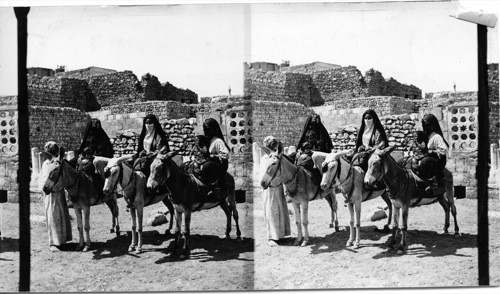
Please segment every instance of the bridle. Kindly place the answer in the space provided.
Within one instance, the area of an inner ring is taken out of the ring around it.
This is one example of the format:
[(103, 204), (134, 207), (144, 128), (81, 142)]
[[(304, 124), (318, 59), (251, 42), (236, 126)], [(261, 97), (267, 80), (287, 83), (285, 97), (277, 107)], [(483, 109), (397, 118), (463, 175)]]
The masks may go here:
[[(64, 169), (63, 167), (64, 161), (62, 161), (58, 158), (56, 158), (51, 161), (51, 162), (55, 163), (55, 162), (59, 163), (59, 173), (55, 181), (54, 180), (54, 184), (52, 187), (51, 192), (56, 193), (58, 193), (64, 190), (64, 189), (68, 190), (72, 188), (78, 184), (78, 176), (74, 183), (67, 187), (62, 186), (62, 183), (64, 179)], [(62, 188), (57, 191), (54, 191), (53, 188), (59, 183), (61, 183)]]
[[(376, 180), (374, 184), (374, 185), (379, 182), (382, 181), (383, 181), (386, 183), (388, 183), (396, 179), (396, 176), (392, 178), (387, 180), (383, 180), (384, 175), (386, 174), (388, 170), (385, 163), (382, 159), (382, 156), (386, 156), (386, 154), (380, 155), (382, 154), (378, 154), (381, 159), (382, 164), (383, 172), (379, 173), (379, 177), (377, 178), (376, 176)], [(397, 198), (402, 191), (403, 191), (404, 183), (401, 183), (400, 186), (399, 192), (394, 196), (390, 197), (393, 198)], [(407, 181), (408, 183), (409, 179), (407, 176)]]
[(111, 174), (111, 169), (115, 167), (119, 167), (119, 173), (117, 181), (113, 184), (112, 190), (117, 190), (118, 183), (120, 183), (122, 193), (126, 193), (129, 189), (129, 187), (135, 179), (135, 174), (136, 173), (132, 172), (131, 173), (128, 183), (125, 185), (122, 184), (123, 178), (123, 163), (121, 162), (114, 165), (106, 168), (104, 172), (104, 174), (105, 178), (109, 178)]

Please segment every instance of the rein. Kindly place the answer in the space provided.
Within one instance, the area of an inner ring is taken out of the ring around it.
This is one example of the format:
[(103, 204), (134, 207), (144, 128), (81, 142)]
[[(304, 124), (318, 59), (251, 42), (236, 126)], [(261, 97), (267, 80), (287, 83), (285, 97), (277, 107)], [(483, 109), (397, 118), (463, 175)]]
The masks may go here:
[[(387, 180), (383, 179), (387, 172), (385, 161), (383, 161), (383, 171), (382, 176), (379, 180), (378, 178), (376, 182), (377, 183), (381, 180), (383, 180), (389, 188), (389, 186), (388, 184), (397, 179), (397, 175), (392, 178)], [(405, 186), (404, 183), (401, 183), (397, 194), (391, 197), (392, 198), (396, 198), (400, 195), (403, 190), (404, 186)], [(406, 184), (407, 186), (409, 182), (409, 178), (407, 175), (406, 180), (407, 179)], [(408, 174), (409, 173), (405, 170), (404, 170), (406, 174)]]
[[(341, 186), (347, 181), (348, 181), (352, 173), (353, 167), (351, 162), (349, 165), (349, 170), (347, 175), (346, 178), (337, 185), (333, 186), (333, 180), (330, 186), (331, 189)], [(338, 168), (334, 177), (334, 179), (338, 177), (340, 181), (341, 167), (341, 163), (340, 158), (337, 158), (337, 160)]]
[[(53, 187), (57, 185), (60, 181), (61, 182), (61, 184), (64, 179), (63, 175), (64, 171), (64, 166), (63, 168), (64, 161), (59, 161), (60, 163), (60, 168), (61, 170), (59, 174)], [(71, 189), (77, 185), (79, 181), (79, 176), (78, 174), (77, 178), (73, 184), (65, 188), (64, 185), (60, 190), (56, 191), (52, 190), (53, 191), (51, 192), (58, 193), (64, 190), (64, 189), (68, 190)], [(58, 180), (61, 178), (61, 181)]]

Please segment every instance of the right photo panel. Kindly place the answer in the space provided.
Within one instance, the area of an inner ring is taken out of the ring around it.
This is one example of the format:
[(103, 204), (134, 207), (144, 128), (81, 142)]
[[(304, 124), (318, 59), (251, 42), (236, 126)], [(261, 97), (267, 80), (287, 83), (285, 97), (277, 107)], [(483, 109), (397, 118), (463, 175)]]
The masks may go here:
[(499, 168), (498, 28), (488, 29), (488, 65), (489, 117), (478, 118), (478, 89), (477, 26), (453, 17), (460, 8), (458, 2), (433, 2), (338, 3), (249, 4), (250, 49), (244, 64), (244, 93), (251, 105), (251, 126), (248, 132), (252, 134), (255, 290), (315, 289), (463, 287), (478, 286), (478, 214), (476, 172), (478, 143), (478, 119), (489, 119), (490, 169), (489, 187), (490, 285), (499, 285), (500, 277), (498, 202)]

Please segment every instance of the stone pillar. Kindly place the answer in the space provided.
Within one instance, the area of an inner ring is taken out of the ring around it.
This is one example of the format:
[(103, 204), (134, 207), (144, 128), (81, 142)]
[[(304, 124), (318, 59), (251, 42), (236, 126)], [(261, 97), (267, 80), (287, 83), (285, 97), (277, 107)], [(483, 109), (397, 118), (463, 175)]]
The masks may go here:
[(490, 145), (491, 166), (491, 171), (495, 171), (498, 170), (499, 166), (497, 165), (499, 164), (498, 159), (498, 144), (494, 143)]
[(31, 149), (32, 167), (33, 171), (32, 169), (33, 176), (37, 176), (40, 172), (40, 166), (41, 168), (40, 161), (39, 152), (40, 152), (38, 147), (35, 147)]

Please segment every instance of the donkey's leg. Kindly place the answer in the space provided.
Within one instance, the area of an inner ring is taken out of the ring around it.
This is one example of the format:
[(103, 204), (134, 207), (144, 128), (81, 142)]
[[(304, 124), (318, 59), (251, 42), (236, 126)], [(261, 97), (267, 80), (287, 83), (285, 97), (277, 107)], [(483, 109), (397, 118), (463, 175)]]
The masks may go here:
[(384, 225), (382, 232), (387, 233), (391, 232), (390, 230), (390, 226), (393, 215), (393, 209), (392, 202), (391, 202), (387, 191), (385, 191), (381, 196), (384, 201), (387, 205), (389, 210), (388, 216), (388, 220), (386, 225)]
[(226, 239), (230, 239), (231, 223), (231, 211), (226, 201), (225, 200), (221, 200), (223, 201), (220, 201), (220, 206), (224, 212), (226, 216), (226, 228), (224, 238)]
[(327, 201), (331, 211), (331, 219), (329, 224), (329, 228), (333, 228), (334, 226), (335, 215), (333, 214), (335, 213), (333, 205), (332, 195), (330, 194), (328, 194), (325, 198), (326, 202)]
[(143, 205), (138, 205), (137, 209), (137, 213), (138, 231), (138, 242), (137, 247), (135, 253), (141, 253), (142, 251), (142, 247), (143, 243), (142, 239), (143, 223), (143, 209), (144, 209)]
[(394, 250), (394, 246), (397, 242), (397, 237), (399, 224), (400, 208), (395, 206), (396, 205), (392, 205), (392, 234), (390, 238), (388, 240), (387, 247), (386, 251), (388, 252)]
[(82, 218), (82, 211), (81, 209), (74, 206), (74, 209), (77, 220), (77, 226), (79, 234), (79, 245), (77, 250), (80, 251), (83, 249), (84, 245), (83, 223)]
[(446, 198), (450, 208), (452, 215), (454, 219), (455, 229), (454, 237), (460, 237), (459, 229), (456, 216), (457, 212), (456, 211), (456, 207), (454, 201), (454, 189), (453, 178), (452, 174), (449, 170), (445, 168), (443, 171), (445, 182)]
[(354, 249), (358, 249), (360, 246), (360, 234), (361, 212), (361, 198), (363, 197), (359, 197), (359, 202), (357, 198), (356, 199), (354, 204), (355, 220), (354, 218), (355, 222), (354, 224), (356, 229), (356, 238), (354, 244)]
[(402, 222), (401, 235), (401, 239), (399, 247), (396, 254), (400, 255), (404, 254), (404, 253), (407, 249), (407, 241), (406, 243), (407, 229), (408, 220), (409, 208), (410, 204), (408, 203), (407, 205), (403, 204), (401, 210), (402, 208)]
[(166, 196), (162, 201), (167, 208), (168, 208), (170, 215), (170, 219), (169, 228), (165, 231), (165, 235), (168, 236), (172, 235), (171, 234), (171, 230), (173, 227), (173, 223), (175, 213), (174, 208), (172, 204), (168, 198), (168, 196)]
[(449, 234), (448, 230), (450, 223), (450, 208), (447, 202), (444, 197), (446, 196), (442, 195), (438, 197), (438, 200), (443, 209), (445, 213), (445, 221), (443, 229), (442, 234)]
[(86, 245), (85, 246), (83, 249), (84, 252), (87, 252), (90, 248), (91, 244), (90, 233), (90, 207), (85, 207), (83, 208), (84, 216), (83, 214), (84, 221), (85, 241)]
[[(236, 226), (236, 239), (238, 242), (243, 240), (241, 238), (241, 233), (239, 225), (239, 215), (236, 206), (236, 202), (234, 197), (228, 197), (229, 206), (231, 210), (233, 218), (235, 222)], [(233, 194), (234, 196), (234, 191)]]
[(353, 245), (355, 232), (354, 229), (354, 216), (355, 218), (354, 209), (354, 204), (350, 202), (349, 201), (348, 206), (350, 216), (349, 229), (349, 238), (346, 244), (348, 247)]
[(300, 205), (302, 206), (301, 210), (302, 216), (301, 214), (302, 223), (304, 231), (304, 240), (301, 245), (302, 246), (307, 246), (309, 243), (308, 221), (308, 206), (309, 202), (306, 200)]
[(457, 238), (461, 236), (459, 232), (459, 228), (457, 220), (457, 212), (453, 196), (451, 196), (451, 197), (447, 195), (448, 199), (448, 203), (450, 207), (451, 213), (454, 219), (455, 228), (454, 226), (455, 233), (454, 234), (455, 238)]
[(190, 254), (189, 242), (190, 234), (191, 211), (191, 210), (192, 209), (186, 209), (184, 217), (184, 230), (183, 234), (184, 238), (184, 242), (182, 247), (182, 251), (179, 257), (180, 259), (184, 259), (189, 258)]
[[(109, 199), (109, 200), (105, 202), (109, 209), (111, 213), (112, 217), (112, 225), (110, 229), (110, 233), (115, 233), (115, 231), (118, 237), (119, 235), (118, 215), (118, 207), (116, 201), (116, 199)], [(116, 232), (115, 229), (115, 228), (117, 228)]]
[(131, 236), (132, 234), (131, 242), (128, 249), (129, 252), (133, 251), (137, 245), (137, 236), (136, 232), (137, 226), (136, 227), (137, 217), (136, 208), (134, 207), (130, 207), (131, 223)]
[(175, 210), (175, 220), (176, 226), (175, 224), (174, 238), (173, 254), (175, 253), (178, 248), (179, 245), (182, 237), (181, 234), (182, 216), (182, 212)]
[(297, 229), (297, 236), (295, 241), (294, 242), (294, 246), (295, 246), (299, 245), (302, 240), (303, 236), (302, 235), (301, 213), (301, 208), (299, 203), (294, 200), (292, 200), (292, 204), (294, 209), (295, 217), (295, 221)]

